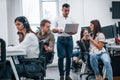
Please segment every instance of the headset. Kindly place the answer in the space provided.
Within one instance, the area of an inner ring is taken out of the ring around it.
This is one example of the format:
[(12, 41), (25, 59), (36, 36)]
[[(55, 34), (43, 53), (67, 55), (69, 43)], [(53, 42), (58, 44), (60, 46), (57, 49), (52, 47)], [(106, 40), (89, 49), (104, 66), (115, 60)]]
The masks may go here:
[(28, 32), (30, 29), (29, 23), (26, 17), (22, 16), (24, 20), (23, 24), (24, 26), (27, 30)]
[(16, 23), (17, 20), (23, 23), (24, 28), (26, 28), (28, 33), (30, 30), (30, 26), (28, 21), (26, 17), (24, 16), (20, 16), (16, 18), (15, 21)]

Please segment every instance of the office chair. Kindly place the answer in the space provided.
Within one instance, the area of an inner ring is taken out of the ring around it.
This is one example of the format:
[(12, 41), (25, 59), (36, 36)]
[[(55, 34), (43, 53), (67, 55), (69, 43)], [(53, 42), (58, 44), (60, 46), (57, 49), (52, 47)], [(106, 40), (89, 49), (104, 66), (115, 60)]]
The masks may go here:
[(40, 41), (39, 44), (40, 53), (39, 54), (39, 58), (35, 59), (28, 59), (22, 60), (22, 62), (24, 65), (30, 62), (35, 62), (33, 63), (37, 64), (39, 70), (35, 72), (29, 72), (25, 66), (24, 67), (25, 73), (21, 75), (23, 76), (21, 77), (30, 78), (36, 80), (44, 80), (44, 78), (46, 75), (46, 73), (47, 65), (52, 63), (54, 55), (53, 53), (50, 53), (49, 56), (46, 57), (47, 53), (46, 55), (44, 48), (44, 45), (48, 45), (48, 43), (43, 42), (45, 41)]
[[(44, 78), (46, 75), (46, 59), (43, 55), (42, 57), (41, 54), (43, 51), (44, 42), (39, 42), (39, 51), (40, 49), (39, 57), (37, 58), (28, 59), (24, 59), (21, 61), (24, 66), (24, 70), (25, 72), (21, 74), (19, 74), (19, 76), (25, 78), (23, 77), (32, 79), (37, 80), (44, 80)], [(37, 71), (33, 72), (28, 70), (26, 66), (24, 65), (31, 63), (31, 62), (35, 63), (37, 66)]]
[(0, 51), (1, 55), (0, 66), (0, 80), (4, 72), (6, 64), (6, 44), (4, 40), (0, 38), (0, 42), (1, 46), (0, 44), (1, 51), (0, 49), (1, 53)]
[[(80, 49), (82, 55), (82, 59), (83, 61), (80, 73), (80, 79), (82, 80), (82, 76), (84, 75), (88, 75), (92, 73), (90, 72), (85, 70), (89, 70), (88, 69), (90, 70), (91, 69), (89, 60), (89, 53), (87, 49), (86, 50), (86, 46), (84, 42), (85, 41), (77, 41), (77, 43)], [(89, 68), (90, 68), (90, 69), (89, 69)]]
[[(94, 71), (92, 69), (90, 63), (90, 59), (89, 61), (90, 57), (88, 50), (87, 51), (86, 46), (83, 41), (77, 41), (78, 46), (79, 44), (80, 49), (83, 54), (83, 62), (80, 74), (80, 79), (82, 80), (82, 76), (84, 75), (88, 75), (86, 78), (86, 80), (90, 80), (88, 79), (92, 76), (93, 77), (95, 77)], [(102, 60), (98, 60), (98, 64), (100, 65), (98, 65), (100, 73), (103, 77), (104, 79), (105, 77), (106, 71), (104, 66)], [(105, 46), (104, 45), (104, 47), (105, 47)], [(87, 71), (88, 70), (90, 71)]]

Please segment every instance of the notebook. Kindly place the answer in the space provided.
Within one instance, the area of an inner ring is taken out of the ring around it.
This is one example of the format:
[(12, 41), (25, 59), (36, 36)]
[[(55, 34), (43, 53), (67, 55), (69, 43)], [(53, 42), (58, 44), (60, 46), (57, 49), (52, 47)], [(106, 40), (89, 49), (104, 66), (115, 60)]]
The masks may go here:
[(77, 33), (79, 24), (67, 24), (66, 23), (64, 32), (67, 33)]

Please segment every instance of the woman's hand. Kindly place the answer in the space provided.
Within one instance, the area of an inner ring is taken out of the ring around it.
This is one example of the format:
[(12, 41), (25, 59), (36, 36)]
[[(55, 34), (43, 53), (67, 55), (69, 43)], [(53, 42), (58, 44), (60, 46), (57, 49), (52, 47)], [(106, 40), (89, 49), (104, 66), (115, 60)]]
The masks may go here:
[(87, 39), (91, 41), (93, 41), (93, 37), (89, 36)]
[(86, 35), (85, 35), (80, 39), (83, 40), (87, 40)]
[(98, 41), (100, 42), (96, 42), (93, 38), (94, 37), (89, 36), (89, 40), (100, 50), (103, 48), (104, 44), (104, 42)]

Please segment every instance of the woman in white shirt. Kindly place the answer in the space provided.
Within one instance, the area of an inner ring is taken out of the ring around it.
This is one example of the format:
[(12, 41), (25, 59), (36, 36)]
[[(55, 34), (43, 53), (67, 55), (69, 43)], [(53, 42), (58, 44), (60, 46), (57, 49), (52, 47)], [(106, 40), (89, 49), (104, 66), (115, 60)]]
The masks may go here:
[[(38, 38), (37, 37), (31, 29), (28, 21), (26, 17), (22, 16), (19, 16), (21, 17), (18, 17), (15, 19), (15, 23), (18, 31), (23, 33), (24, 34), (24, 38), (22, 42), (16, 46), (12, 47), (12, 49), (24, 49), (26, 51), (26, 55), (24, 57), (25, 59), (28, 58), (26, 59), (30, 58), (30, 59), (34, 58), (38, 58), (39, 56), (39, 45)], [(22, 64), (17, 64), (16, 67), (18, 74), (22, 74), (26, 72), (25, 71), (24, 67), (27, 67), (25, 68), (29, 71), (35, 71), (33, 70), (38, 71), (39, 69), (37, 67), (38, 64), (28, 63), (30, 64), (25, 65), (21, 63)], [(6, 79), (10, 79), (11, 80), (13, 72), (12, 74), (12, 72), (11, 68), (9, 64), (8, 63), (6, 67), (5, 76), (2, 78), (6, 80)]]
[(15, 20), (15, 23), (18, 30), (18, 31), (23, 33), (24, 35), (25, 36), (23, 41), (18, 45), (13, 48), (18, 49), (16, 48), (20, 49), (25, 49), (27, 56), (26, 54), (25, 58), (38, 58), (39, 51), (39, 47), (38, 38), (37, 37), (31, 29), (28, 21), (26, 17), (22, 16), (19, 17), (18, 16)]
[(98, 60), (101, 59), (106, 69), (106, 73), (105, 80), (113, 80), (113, 74), (111, 65), (110, 60), (109, 54), (107, 52), (103, 46), (104, 46), (105, 38), (104, 34), (102, 32), (101, 26), (99, 21), (97, 20), (92, 20), (90, 23), (90, 28), (92, 32), (92, 34), (89, 38), (90, 42), (90, 62), (91, 66), (93, 69), (96, 76), (96, 80), (102, 80), (102, 78), (99, 72), (98, 65)]

